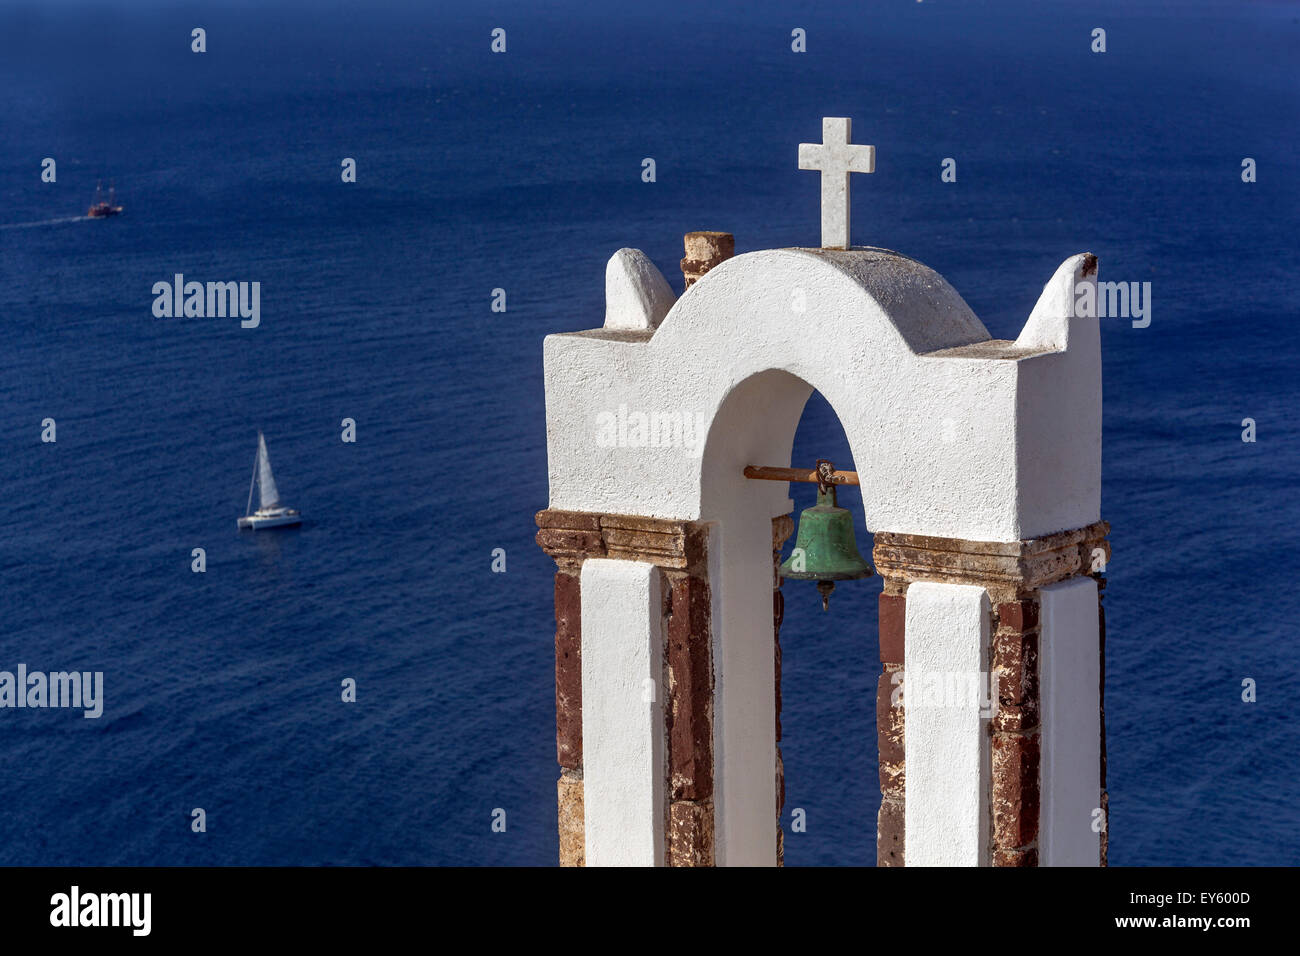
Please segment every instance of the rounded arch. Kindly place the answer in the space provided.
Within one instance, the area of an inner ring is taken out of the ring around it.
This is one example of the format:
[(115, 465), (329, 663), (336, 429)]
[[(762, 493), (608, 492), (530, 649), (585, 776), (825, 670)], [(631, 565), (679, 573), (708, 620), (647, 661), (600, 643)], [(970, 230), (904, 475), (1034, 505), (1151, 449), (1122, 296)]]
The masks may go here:
[[(717, 763), (715, 804), (718, 860), (726, 865), (766, 865), (775, 861), (775, 828), (780, 824), (773, 783), (777, 770), (774, 638), (774, 519), (799, 511), (788, 483), (746, 479), (742, 471), (747, 464), (790, 464), (793, 441), (815, 386), (782, 369), (766, 369), (733, 387), (715, 414), (702, 454), (701, 519), (710, 523), (710, 553), (718, 558), (709, 571), (714, 595), (714, 752)], [(852, 515), (858, 529), (868, 526), (863, 514)], [(854, 469), (856, 461), (836, 463), (846, 470)], [(839, 418), (835, 405), (828, 400), (832, 414)], [(874, 739), (863, 741), (874, 750)]]
[[(942, 354), (988, 340), (988, 333), (953, 288), (929, 268), (892, 252), (869, 249), (848, 251), (775, 250), (741, 255), (712, 270), (683, 294), (654, 332), (599, 331), (547, 337), (547, 402), (553, 507), (698, 520), (711, 509), (712, 457), (725, 451), (733, 426), (730, 398), (738, 388), (748, 402), (776, 402), (793, 423), (813, 386), (827, 398), (842, 421), (861, 475), (863, 500), (873, 529), (983, 540), (1015, 540), (1018, 536), (1015, 487), (1016, 363)], [(600, 422), (623, 416), (669, 415), (697, 424), (690, 442), (599, 440)], [(782, 464), (778, 439), (762, 448), (769, 464)]]

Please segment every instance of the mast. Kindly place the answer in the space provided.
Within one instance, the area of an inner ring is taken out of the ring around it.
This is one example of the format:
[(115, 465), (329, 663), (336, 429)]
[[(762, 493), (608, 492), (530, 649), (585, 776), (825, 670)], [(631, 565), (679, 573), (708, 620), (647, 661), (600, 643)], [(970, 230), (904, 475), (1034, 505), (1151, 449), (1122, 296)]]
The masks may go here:
[(246, 507), (245, 517), (251, 513), (251, 506), (254, 484), (257, 476), (261, 444), (261, 433), (259, 430), (259, 448), (255, 456), (252, 476), (250, 478), (250, 486), (248, 500)]

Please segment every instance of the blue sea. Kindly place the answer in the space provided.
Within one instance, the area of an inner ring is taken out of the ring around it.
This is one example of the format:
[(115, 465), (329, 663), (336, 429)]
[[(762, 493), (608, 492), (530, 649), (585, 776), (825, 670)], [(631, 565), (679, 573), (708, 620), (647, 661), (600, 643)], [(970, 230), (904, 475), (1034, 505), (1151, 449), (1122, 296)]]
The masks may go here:
[[(998, 337), (1014, 338), (1055, 267), (1077, 251), (1097, 253), (1103, 279), (1152, 283), (1150, 327), (1103, 319), (1105, 418), (1103, 516), (1111, 522), (1106, 688), (1112, 865), (1300, 863), (1300, 589), (1294, 585), (1297, 502), (1297, 121), (1300, 5), (1289, 3), (795, 2), (538, 4), (108, 3), (22, 2), (0, 7), (0, 669), (104, 671), (103, 718), (62, 710), (0, 710), (0, 864), (554, 865), (556, 858), (552, 561), (534, 545), (534, 513), (548, 505), (541, 339), (602, 324), (604, 262), (620, 246), (642, 248), (680, 291), (683, 233), (701, 228), (734, 232), (738, 252), (818, 242), (818, 175), (796, 169), (796, 143), (818, 141), (821, 116), (852, 116), (855, 141), (877, 146), (876, 174), (854, 177), (854, 241), (896, 249), (940, 271)], [(877, 580), (840, 586), (825, 614), (812, 587), (788, 582), (783, 634), (787, 865), (874, 864), (878, 798), (874, 718)], [(243, 330), (237, 319), (155, 318), (152, 285), (174, 276), (261, 282), (261, 327)], [(265, 432), (282, 496), (306, 517), (299, 530), (238, 533), (259, 430)], [(852, 467), (841, 426), (818, 396), (800, 424), (794, 458)], [(81, 219), (99, 180), (115, 182), (125, 214), (106, 222)], [(790, 808), (806, 810), (807, 832), (789, 833)], [(943, 158), (957, 159), (957, 183), (940, 182)], [(207, 52), (190, 52), (192, 28), (206, 29)], [(507, 30), (507, 53), (490, 52), (494, 27)], [(1256, 159), (1258, 182), (1242, 183), (1242, 158)], [(340, 702), (341, 680), (356, 680), (357, 703)], [(41, 182), (42, 158), (57, 160), (57, 182)], [(1093, 28), (1106, 29), (1107, 52), (1090, 52)], [(807, 53), (791, 52), (792, 29), (806, 29)], [(342, 158), (356, 159), (357, 182), (341, 182)], [(656, 159), (656, 183), (641, 182), (643, 158)], [(342, 419), (356, 420), (356, 443), (341, 442)], [(206, 811), (206, 833), (191, 832), (192, 809)], [(492, 312), (493, 289), (506, 289), (507, 311)]]

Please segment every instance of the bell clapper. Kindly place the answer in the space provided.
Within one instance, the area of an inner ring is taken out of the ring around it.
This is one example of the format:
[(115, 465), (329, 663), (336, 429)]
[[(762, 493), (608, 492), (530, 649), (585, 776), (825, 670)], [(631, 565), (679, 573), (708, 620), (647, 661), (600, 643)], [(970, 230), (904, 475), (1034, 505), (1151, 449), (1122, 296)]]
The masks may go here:
[(831, 594), (835, 587), (834, 581), (828, 580), (819, 580), (817, 583), (817, 587), (822, 599), (823, 612), (828, 611), (829, 599)]

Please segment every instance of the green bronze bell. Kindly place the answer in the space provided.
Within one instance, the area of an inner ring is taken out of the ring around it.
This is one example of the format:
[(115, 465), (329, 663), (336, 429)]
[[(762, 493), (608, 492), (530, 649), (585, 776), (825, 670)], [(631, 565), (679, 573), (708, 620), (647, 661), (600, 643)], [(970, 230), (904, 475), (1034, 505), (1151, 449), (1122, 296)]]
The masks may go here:
[(795, 546), (790, 557), (780, 567), (780, 575), (796, 580), (817, 580), (824, 610), (828, 610), (829, 597), (835, 586), (835, 581), (863, 578), (874, 574), (873, 568), (860, 554), (857, 548), (851, 511), (837, 506), (835, 484), (819, 484), (817, 505), (802, 512), (799, 522)]

